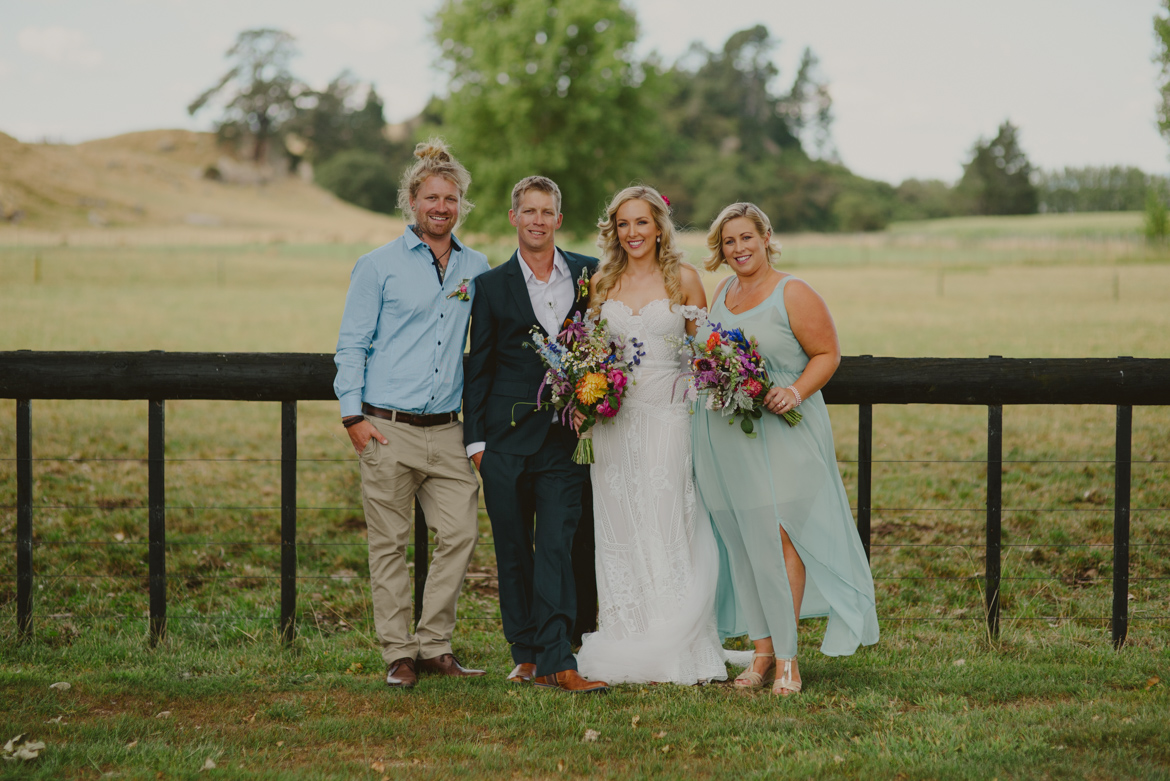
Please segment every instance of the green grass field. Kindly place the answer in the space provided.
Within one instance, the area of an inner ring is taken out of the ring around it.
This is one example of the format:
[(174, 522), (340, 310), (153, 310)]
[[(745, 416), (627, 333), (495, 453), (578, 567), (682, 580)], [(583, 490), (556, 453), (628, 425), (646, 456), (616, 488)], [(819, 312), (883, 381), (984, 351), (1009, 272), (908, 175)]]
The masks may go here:
[[(1005, 412), (1003, 629), (998, 640), (985, 636), (979, 579), (982, 569), (986, 410), (977, 406), (887, 406), (874, 409), (873, 557), (883, 640), (847, 659), (817, 654), (821, 621), (801, 626), (805, 694), (784, 702), (727, 688), (619, 687), (606, 699), (577, 700), (503, 685), (510, 662), (498, 626), (488, 519), (462, 604), (456, 648), (469, 661), (489, 669), (491, 678), (459, 683), (426, 679), (414, 693), (386, 692), (369, 619), (366, 554), (356, 461), (331, 403), (301, 403), (299, 448), (300, 636), (292, 650), (279, 647), (272, 618), (279, 601), (279, 408), (277, 404), (176, 401), (167, 404), (169, 636), (161, 648), (148, 649), (146, 633), (146, 402), (34, 401), (35, 640), (16, 643), (14, 565), (0, 568), (0, 742), (23, 732), (48, 744), (39, 760), (0, 764), (0, 778), (193, 777), (283, 778), (636, 777), (1170, 778), (1170, 737), (1165, 729), (1170, 621), (1170, 407), (1134, 409), (1131, 631), (1122, 653), (1109, 645), (1114, 413), (1103, 407), (1008, 407)], [(1134, 215), (1055, 215), (1024, 219), (958, 220), (899, 225), (878, 236), (785, 236), (782, 267), (807, 279), (829, 301), (846, 355), (1073, 357), (1170, 356), (1170, 262), (1137, 240)], [(369, 247), (335, 244), (0, 245), (0, 350), (332, 351), (352, 261)], [(0, 409), (0, 507), (0, 538), (13, 540), (15, 523), (14, 403)], [(856, 407), (830, 408), (846, 488), (856, 496)], [(480, 241), (495, 262), (508, 257), (508, 242)], [(692, 263), (702, 260), (702, 235), (684, 237)]]

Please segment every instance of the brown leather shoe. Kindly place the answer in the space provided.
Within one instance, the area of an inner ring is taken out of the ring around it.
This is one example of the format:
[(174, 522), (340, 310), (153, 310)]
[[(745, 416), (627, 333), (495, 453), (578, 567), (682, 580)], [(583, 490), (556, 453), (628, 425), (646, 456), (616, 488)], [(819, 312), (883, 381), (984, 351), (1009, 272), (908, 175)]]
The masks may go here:
[(405, 657), (394, 661), (388, 667), (386, 679), (386, 684), (391, 687), (408, 689), (414, 687), (417, 682), (417, 676), (414, 658)]
[(435, 658), (418, 660), (421, 672), (434, 673), (448, 676), (467, 677), (483, 676), (486, 671), (474, 669), (464, 668), (452, 654), (444, 654)]
[(536, 674), (536, 665), (533, 663), (519, 663), (511, 672), (507, 677), (507, 681), (513, 683), (531, 683)]
[(569, 669), (551, 674), (534, 678), (534, 684), (540, 687), (553, 688), (572, 693), (595, 693), (604, 694), (608, 692), (609, 685), (603, 681), (589, 681), (580, 676), (577, 670)]

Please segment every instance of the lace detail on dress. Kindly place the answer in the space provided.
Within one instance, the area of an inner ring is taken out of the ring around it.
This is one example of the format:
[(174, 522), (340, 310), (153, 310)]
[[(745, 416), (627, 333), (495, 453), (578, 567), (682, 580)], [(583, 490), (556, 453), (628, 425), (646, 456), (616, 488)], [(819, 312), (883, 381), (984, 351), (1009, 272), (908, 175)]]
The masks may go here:
[(687, 684), (726, 677), (725, 659), (715, 625), (714, 600), (719, 558), (706, 512), (697, 500), (692, 468), (689, 409), (682, 382), (674, 390), (680, 371), (677, 345), (667, 342), (685, 334), (685, 318), (703, 311), (696, 307), (671, 306), (668, 298), (650, 302), (636, 315), (624, 302), (613, 300), (602, 303), (602, 315), (615, 335), (640, 339), (646, 352), (623, 399), (622, 409), (611, 422), (595, 426), (593, 479), (600, 631), (587, 636), (578, 658), (581, 674), (614, 682), (672, 681)]
[(680, 312), (684, 318), (695, 322), (697, 326), (702, 327), (709, 323), (709, 314), (708, 309), (691, 305), (680, 305)]

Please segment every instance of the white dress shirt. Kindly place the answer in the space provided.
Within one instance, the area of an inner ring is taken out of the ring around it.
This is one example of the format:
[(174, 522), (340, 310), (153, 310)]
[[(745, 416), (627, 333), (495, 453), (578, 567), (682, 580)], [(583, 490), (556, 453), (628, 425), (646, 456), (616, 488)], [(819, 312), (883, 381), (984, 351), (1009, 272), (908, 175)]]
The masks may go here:
[[(561, 326), (572, 308), (576, 293), (574, 281), (567, 263), (559, 250), (554, 250), (554, 259), (552, 271), (547, 282), (543, 282), (537, 278), (525, 259), (522, 251), (518, 252), (519, 262), (533, 309), (539, 323), (550, 337), (554, 337), (562, 330)], [(466, 447), (468, 458), (483, 451), (487, 445), (483, 442), (475, 442)]]
[(570, 269), (559, 250), (555, 250), (553, 267), (547, 283), (538, 279), (520, 251), (520, 265), (533, 309), (540, 324), (550, 337), (555, 337), (559, 332), (572, 307), (575, 291)]

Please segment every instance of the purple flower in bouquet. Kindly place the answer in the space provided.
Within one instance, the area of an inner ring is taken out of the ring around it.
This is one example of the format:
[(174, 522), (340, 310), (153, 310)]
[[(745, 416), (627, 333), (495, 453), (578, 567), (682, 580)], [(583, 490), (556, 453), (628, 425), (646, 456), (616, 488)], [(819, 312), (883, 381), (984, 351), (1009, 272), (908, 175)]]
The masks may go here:
[(579, 312), (572, 319), (566, 320), (563, 329), (555, 338), (558, 343), (568, 346), (568, 345), (579, 344), (585, 341), (589, 335), (586, 323), (582, 318)]

